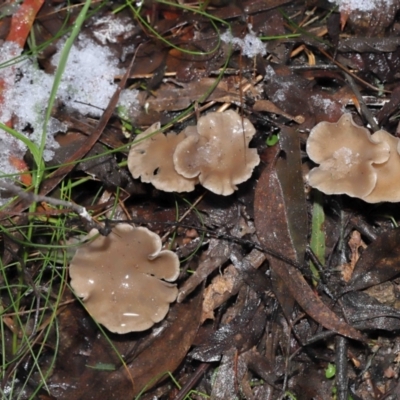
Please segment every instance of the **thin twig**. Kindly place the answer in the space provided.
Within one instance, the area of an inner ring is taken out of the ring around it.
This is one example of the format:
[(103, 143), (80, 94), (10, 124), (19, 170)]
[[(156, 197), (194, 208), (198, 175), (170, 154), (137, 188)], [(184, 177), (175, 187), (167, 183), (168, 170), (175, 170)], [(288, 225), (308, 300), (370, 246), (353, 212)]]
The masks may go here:
[(4, 181), (0, 181), (0, 188), (4, 189), (29, 203), (39, 203), (44, 202), (56, 206), (60, 206), (68, 208), (78, 214), (82, 218), (89, 224), (90, 228), (96, 228), (101, 233), (104, 229), (103, 225), (100, 224), (93, 219), (88, 212), (85, 207), (79, 205), (74, 203), (54, 198), (47, 196), (36, 194), (32, 192), (25, 191), (21, 188), (13, 184)]
[(366, 119), (374, 132), (378, 131), (380, 129), (366, 104), (365, 103), (363, 98), (354, 80), (352, 75), (351, 75), (347, 73), (346, 72), (345, 77), (358, 101), (363, 115)]

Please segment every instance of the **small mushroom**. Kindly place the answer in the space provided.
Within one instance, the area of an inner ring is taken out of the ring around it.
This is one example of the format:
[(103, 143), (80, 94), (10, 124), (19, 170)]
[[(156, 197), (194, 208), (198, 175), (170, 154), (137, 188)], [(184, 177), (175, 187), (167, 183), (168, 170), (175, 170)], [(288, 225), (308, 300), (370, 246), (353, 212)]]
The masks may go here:
[(372, 135), (372, 139), (377, 142), (386, 142), (390, 147), (390, 156), (387, 162), (377, 165), (373, 165), (377, 175), (377, 181), (374, 188), (370, 194), (363, 198), (364, 201), (371, 203), (375, 203), (387, 201), (388, 202), (400, 202), (400, 190), (399, 186), (400, 178), (400, 157), (399, 153), (400, 147), (400, 140), (383, 130), (379, 130)]
[(157, 189), (168, 192), (189, 192), (194, 190), (195, 186), (198, 182), (198, 178), (189, 179), (184, 177), (176, 172), (173, 162), (173, 155), (177, 145), (186, 138), (185, 133), (176, 134), (172, 132), (165, 135), (161, 132), (151, 135), (151, 133), (160, 129), (160, 124), (158, 121), (145, 131), (138, 135), (130, 150), (128, 158), (128, 168), (135, 179), (140, 177), (142, 182), (148, 183), (152, 183)]
[(309, 158), (320, 166), (311, 170), (308, 177), (309, 185), (327, 194), (346, 194), (353, 197), (364, 198), (372, 192), (377, 183), (377, 173), (375, 167), (379, 164), (385, 163), (389, 158), (390, 148), (386, 142), (377, 142), (372, 139), (368, 130), (355, 124), (350, 114), (344, 114), (337, 123), (320, 122), (311, 131), (308, 139), (306, 148)]
[(237, 185), (249, 179), (255, 166), (259, 164), (260, 160), (256, 149), (249, 149), (248, 145), (255, 133), (255, 128), (248, 119), (242, 117), (234, 111), (229, 110), (223, 113), (211, 112), (204, 116), (199, 118), (197, 128), (197, 136), (193, 131), (193, 126), (185, 140), (177, 145), (173, 158), (176, 171), (186, 178), (191, 179), (198, 177), (201, 184), (212, 192), (226, 196), (231, 194), (237, 189)]
[[(164, 318), (169, 310), (169, 304), (175, 300), (178, 292), (175, 284), (163, 281), (173, 281), (177, 279), (179, 272), (179, 260), (176, 254), (168, 250), (161, 250), (162, 243), (160, 237), (146, 228), (120, 223), (108, 236), (98, 236), (78, 249), (70, 265), (71, 286), (77, 296), (81, 297), (89, 314), (99, 323), (103, 325), (112, 332), (123, 334), (134, 331), (142, 331), (147, 329)], [(89, 234), (90, 238), (97, 234), (98, 230), (92, 230)]]

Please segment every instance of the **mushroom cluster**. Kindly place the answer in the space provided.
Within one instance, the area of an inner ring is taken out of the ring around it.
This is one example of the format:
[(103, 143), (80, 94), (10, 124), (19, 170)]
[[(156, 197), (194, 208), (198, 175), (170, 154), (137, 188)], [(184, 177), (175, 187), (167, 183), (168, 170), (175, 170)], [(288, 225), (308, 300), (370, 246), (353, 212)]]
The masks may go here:
[(309, 172), (308, 181), (309, 185), (327, 194), (346, 194), (350, 196), (359, 198), (369, 203), (388, 202), (400, 202), (400, 194), (400, 140), (382, 129), (371, 135), (366, 128), (356, 125), (353, 120), (351, 114), (344, 114), (337, 123), (322, 122), (316, 125), (311, 131), (307, 143), (306, 150), (310, 159), (320, 165)]
[(189, 126), (177, 135), (173, 132), (165, 135), (161, 132), (149, 135), (160, 128), (159, 123), (153, 125), (147, 130), (138, 136), (130, 151), (128, 158), (128, 167), (135, 179), (140, 177), (143, 182), (151, 183), (158, 189), (165, 191), (187, 192), (192, 191), (197, 183), (201, 183), (205, 188), (215, 193), (226, 196), (231, 194), (237, 189), (237, 185), (249, 179), (253, 170), (260, 162), (257, 150), (248, 148), (250, 142), (255, 133), (255, 128), (248, 119), (242, 117), (235, 111), (229, 110), (223, 113), (211, 112), (199, 118), (197, 126)]
[(88, 236), (93, 239), (78, 249), (70, 264), (69, 271), (71, 279), (71, 286), (77, 296), (82, 299), (87, 310), (94, 320), (103, 325), (112, 332), (121, 334), (136, 331), (142, 331), (147, 329), (164, 318), (169, 310), (169, 304), (176, 299), (178, 291), (176, 285), (168, 282), (176, 280), (179, 274), (179, 260), (176, 254), (168, 250), (161, 250), (162, 243), (158, 235), (143, 227), (133, 227), (128, 224), (121, 223), (115, 227), (108, 236), (99, 236), (97, 230), (92, 230)]

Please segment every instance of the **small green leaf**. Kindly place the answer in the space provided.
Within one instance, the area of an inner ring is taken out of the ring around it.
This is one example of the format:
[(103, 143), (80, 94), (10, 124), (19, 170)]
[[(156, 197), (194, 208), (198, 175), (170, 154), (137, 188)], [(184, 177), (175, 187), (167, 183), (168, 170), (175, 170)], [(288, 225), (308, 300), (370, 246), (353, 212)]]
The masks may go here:
[(277, 134), (271, 134), (266, 140), (266, 142), (267, 146), (271, 147), (277, 144), (279, 140), (279, 135)]
[(336, 368), (335, 364), (333, 364), (329, 363), (325, 371), (325, 375), (327, 379), (330, 379), (334, 377), (336, 373)]

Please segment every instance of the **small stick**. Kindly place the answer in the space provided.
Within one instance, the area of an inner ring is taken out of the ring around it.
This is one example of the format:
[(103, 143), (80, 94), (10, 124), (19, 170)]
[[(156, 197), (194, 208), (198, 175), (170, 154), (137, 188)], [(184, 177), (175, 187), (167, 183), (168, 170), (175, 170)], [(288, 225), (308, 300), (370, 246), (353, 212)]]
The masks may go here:
[(103, 235), (107, 235), (106, 231), (102, 225), (92, 219), (86, 208), (77, 204), (70, 202), (42, 195), (36, 194), (32, 192), (27, 192), (17, 186), (13, 184), (2, 181), (0, 184), (0, 188), (4, 189), (26, 201), (32, 203), (38, 203), (45, 202), (57, 206), (67, 207), (76, 213), (87, 222), (90, 228), (95, 228)]

